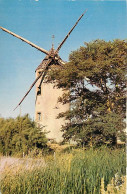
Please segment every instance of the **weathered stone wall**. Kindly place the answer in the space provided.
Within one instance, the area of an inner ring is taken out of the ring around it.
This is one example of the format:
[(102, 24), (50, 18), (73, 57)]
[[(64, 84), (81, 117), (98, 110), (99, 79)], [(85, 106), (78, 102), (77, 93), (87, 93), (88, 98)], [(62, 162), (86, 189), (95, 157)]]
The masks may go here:
[[(64, 125), (65, 121), (63, 118), (58, 119), (55, 117), (57, 117), (59, 113), (64, 112), (69, 109), (69, 104), (62, 105), (62, 104), (57, 102), (60, 95), (61, 97), (63, 93), (62, 89), (56, 89), (58, 88), (54, 87), (54, 83), (47, 83), (43, 82), (41, 86), (41, 95), (37, 95), (38, 88), (40, 81), (39, 79), (36, 85), (36, 93), (35, 112), (35, 121), (41, 125), (42, 126), (44, 126), (43, 130), (48, 131), (50, 132), (46, 135), (49, 139), (53, 139), (58, 142), (62, 141), (63, 138), (62, 137), (61, 126)], [(40, 70), (37, 70), (36, 73), (36, 78), (38, 74)]]

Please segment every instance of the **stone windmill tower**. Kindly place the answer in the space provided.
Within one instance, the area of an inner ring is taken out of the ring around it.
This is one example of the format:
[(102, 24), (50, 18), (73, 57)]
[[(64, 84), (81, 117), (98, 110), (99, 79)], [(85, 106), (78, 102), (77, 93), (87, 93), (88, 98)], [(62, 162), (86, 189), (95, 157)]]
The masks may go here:
[[(62, 133), (60, 130), (61, 126), (64, 125), (65, 121), (63, 118), (57, 119), (57, 117), (59, 113), (67, 111), (69, 108), (69, 104), (62, 105), (61, 103), (58, 103), (58, 98), (63, 95), (63, 90), (55, 87), (55, 83), (47, 83), (46, 80), (46, 76), (42, 84), (39, 86), (41, 80), (39, 80), (36, 84), (36, 91), (35, 110), (35, 121), (41, 126), (39, 127), (43, 127), (43, 130), (48, 132), (49, 130), (49, 133), (47, 133), (47, 136), (49, 140), (54, 140), (58, 142), (62, 141)], [(36, 78), (40, 74), (44, 67), (46, 63), (46, 60), (43, 60), (36, 70)], [(61, 62), (64, 66), (64, 63), (61, 59)], [(52, 66), (52, 68), (56, 68), (58, 67)]]
[(54, 88), (54, 83), (47, 83), (45, 82), (46, 78), (46, 73), (47, 75), (48, 70), (54, 66), (59, 66), (63, 67), (65, 63), (64, 62), (60, 57), (58, 54), (59, 51), (71, 33), (85, 13), (86, 11), (79, 17), (79, 18), (75, 24), (71, 29), (64, 39), (60, 44), (56, 50), (53, 47), (48, 51), (38, 46), (18, 35), (2, 27), (0, 27), (2, 30), (8, 33), (25, 42), (40, 51), (47, 55), (46, 56), (36, 70), (36, 78), (32, 85), (31, 85), (29, 89), (14, 110), (20, 105), (29, 93), (35, 84), (36, 86), (36, 92), (35, 113), (35, 121), (40, 125), (45, 127), (46, 131), (50, 131), (49, 132), (46, 136), (50, 139), (55, 139), (59, 143), (62, 139), (62, 133), (60, 130), (61, 126), (66, 122), (62, 119), (58, 119), (56, 118), (57, 116), (60, 112), (64, 112), (69, 109), (69, 105), (64, 105), (60, 104), (59, 105), (57, 101), (59, 96), (62, 96), (63, 92), (62, 89), (60, 89)]

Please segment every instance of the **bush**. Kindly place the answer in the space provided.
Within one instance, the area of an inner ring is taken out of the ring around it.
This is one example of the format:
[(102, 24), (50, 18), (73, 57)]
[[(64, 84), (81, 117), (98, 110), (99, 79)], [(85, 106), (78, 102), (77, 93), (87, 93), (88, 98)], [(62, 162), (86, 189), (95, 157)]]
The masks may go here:
[(15, 119), (11, 118), (7, 119), (0, 119), (0, 153), (2, 153), (4, 155), (12, 155), (17, 154), (19, 155), (24, 154), (22, 155), (29, 154), (32, 150), (36, 150), (36, 154), (41, 151), (47, 147), (46, 142), (47, 144), (47, 140), (44, 133), (38, 128), (37, 127), (34, 121), (31, 120), (28, 115), (26, 115), (22, 117), (18, 117)]

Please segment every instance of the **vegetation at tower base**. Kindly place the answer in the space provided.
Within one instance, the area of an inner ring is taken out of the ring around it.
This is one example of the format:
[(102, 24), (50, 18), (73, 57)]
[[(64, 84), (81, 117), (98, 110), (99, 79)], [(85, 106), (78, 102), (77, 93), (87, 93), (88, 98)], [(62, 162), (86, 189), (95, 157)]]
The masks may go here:
[(38, 128), (36, 127), (35, 122), (30, 119), (28, 115), (26, 115), (22, 117), (18, 117), (15, 119), (11, 118), (7, 119), (0, 118), (0, 153), (4, 155), (11, 155), (18, 154), (22, 155), (24, 153), (25, 155), (30, 153), (30, 152), (34, 150), (36, 153), (40, 151), (42, 151), (41, 152), (47, 148), (47, 140), (44, 133)]
[[(2, 194), (25, 194), (27, 193), (32, 194), (36, 193), (41, 194), (57, 194), (61, 193), (68, 194), (74, 193), (75, 194), (104, 194), (113, 193), (122, 194), (126, 193), (126, 183), (125, 179), (126, 169), (126, 162), (125, 149), (114, 149), (102, 147), (97, 149), (92, 148), (85, 150), (81, 149), (75, 149), (67, 153), (56, 153), (55, 158), (54, 156), (40, 159), (38, 166), (37, 163), (37, 159), (34, 160), (32, 166), (28, 167), (27, 163), (27, 159), (19, 159), (18, 163), (19, 166), (12, 167), (11, 165), (6, 168), (2, 177), (0, 180), (0, 188)], [(45, 159), (46, 164), (39, 165)], [(24, 164), (22, 161), (24, 160)]]
[(57, 80), (57, 87), (70, 91), (59, 98), (59, 102), (64, 103), (71, 103), (71, 109), (64, 113), (59, 114), (58, 118), (65, 117), (65, 119), (70, 121), (66, 125), (62, 127), (64, 140), (73, 139), (81, 144), (86, 144), (91, 146), (106, 143), (112, 144), (116, 145), (117, 137), (119, 137), (123, 142), (125, 139), (125, 131), (124, 133), (125, 125), (125, 103), (126, 81), (127, 48), (127, 41), (123, 40), (116, 40), (107, 42), (103, 40), (96, 40), (89, 43), (85, 43), (85, 46), (80, 47), (78, 50), (74, 51), (70, 54), (69, 61), (63, 69), (52, 71), (49, 76), (51, 80)]

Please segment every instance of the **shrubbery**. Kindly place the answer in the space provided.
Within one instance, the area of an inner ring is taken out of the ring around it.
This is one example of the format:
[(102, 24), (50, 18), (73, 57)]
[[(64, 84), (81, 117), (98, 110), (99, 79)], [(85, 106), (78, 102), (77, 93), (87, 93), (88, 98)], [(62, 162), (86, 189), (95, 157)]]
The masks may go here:
[(47, 144), (47, 140), (45, 136), (44, 132), (40, 131), (42, 130), (38, 128), (37, 127), (34, 121), (31, 120), (28, 115), (26, 115), (22, 117), (17, 117), (16, 119), (12, 118), (6, 119), (0, 118), (0, 153), (2, 153), (4, 155), (13, 155), (18, 153), (19, 154), (29, 154), (31, 151), (36, 150), (36, 152), (42, 151), (43, 149), (47, 147), (46, 142)]

